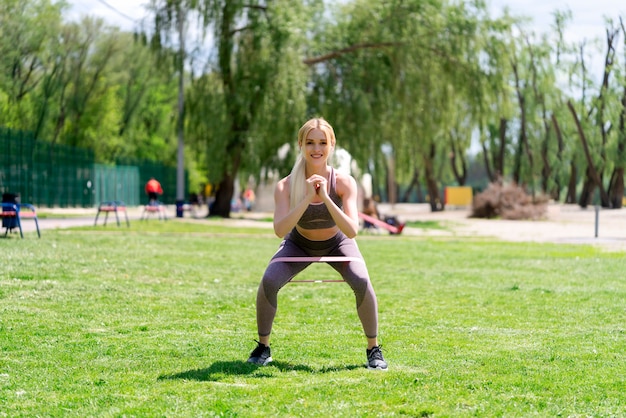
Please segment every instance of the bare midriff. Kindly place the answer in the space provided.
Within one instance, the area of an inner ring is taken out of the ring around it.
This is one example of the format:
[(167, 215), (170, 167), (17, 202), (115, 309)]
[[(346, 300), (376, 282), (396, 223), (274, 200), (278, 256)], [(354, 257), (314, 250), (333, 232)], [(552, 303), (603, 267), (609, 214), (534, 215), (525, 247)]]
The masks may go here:
[(336, 226), (330, 228), (316, 229), (306, 229), (296, 226), (297, 231), (304, 237), (312, 241), (324, 241), (329, 239), (335, 236), (339, 232), (339, 228)]

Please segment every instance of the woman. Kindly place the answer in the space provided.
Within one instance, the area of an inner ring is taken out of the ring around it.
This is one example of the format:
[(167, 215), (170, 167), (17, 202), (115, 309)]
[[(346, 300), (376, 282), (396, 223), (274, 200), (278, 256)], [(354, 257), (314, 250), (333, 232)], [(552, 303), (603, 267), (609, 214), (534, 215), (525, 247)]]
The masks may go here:
[(320, 256), (343, 256), (361, 259), (353, 261), (329, 263), (351, 287), (355, 294), (357, 311), (368, 342), (367, 349), (368, 368), (386, 370), (387, 366), (377, 341), (378, 323), (377, 301), (365, 263), (354, 239), (358, 232), (357, 183), (351, 176), (337, 172), (327, 163), (335, 147), (335, 137), (333, 129), (328, 122), (320, 118), (315, 118), (306, 122), (298, 131), (298, 143), (300, 154), (289, 176), (279, 181), (275, 190), (274, 230), (277, 236), (284, 239), (265, 272), (258, 289), (256, 304), (259, 341), (247, 362), (264, 365), (272, 361), (269, 343), (272, 326), (277, 309), (277, 292), (310, 263), (306, 262), (287, 262), (273, 261), (279, 257)]

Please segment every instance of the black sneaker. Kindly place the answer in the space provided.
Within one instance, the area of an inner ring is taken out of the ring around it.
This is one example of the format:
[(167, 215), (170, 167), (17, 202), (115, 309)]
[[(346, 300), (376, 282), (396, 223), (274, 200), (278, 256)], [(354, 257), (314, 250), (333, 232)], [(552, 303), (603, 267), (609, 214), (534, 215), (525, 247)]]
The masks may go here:
[(252, 352), (247, 362), (263, 366), (268, 364), (273, 360), (271, 356), (271, 350), (269, 346), (266, 346), (257, 341), (257, 346)]
[(368, 369), (373, 370), (382, 370), (386, 371), (388, 367), (384, 359), (380, 346), (375, 346), (371, 349), (367, 349), (366, 351), (368, 362)]

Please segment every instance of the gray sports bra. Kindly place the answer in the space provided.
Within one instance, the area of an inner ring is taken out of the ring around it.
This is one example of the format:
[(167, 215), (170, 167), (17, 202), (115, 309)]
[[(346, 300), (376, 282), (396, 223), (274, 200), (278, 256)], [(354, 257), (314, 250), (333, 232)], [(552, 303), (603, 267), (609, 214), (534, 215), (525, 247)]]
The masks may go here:
[[(297, 225), (304, 229), (323, 229), (332, 227), (336, 225), (324, 203), (313, 203), (315, 204), (310, 204), (298, 222)], [(338, 207), (342, 209), (342, 201), (336, 191), (336, 177), (334, 169), (331, 166), (331, 172), (329, 177), (330, 183), (329, 192), (329, 196)]]

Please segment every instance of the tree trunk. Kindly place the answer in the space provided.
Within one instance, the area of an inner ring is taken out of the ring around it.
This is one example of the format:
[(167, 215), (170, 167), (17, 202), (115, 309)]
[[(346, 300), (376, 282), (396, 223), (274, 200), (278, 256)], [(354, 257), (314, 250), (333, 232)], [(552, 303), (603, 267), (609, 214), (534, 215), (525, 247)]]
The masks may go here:
[[(214, 203), (212, 208), (209, 212), (209, 216), (217, 216), (225, 218), (230, 218), (231, 202), (234, 195), (235, 183), (239, 170), (242, 156), (245, 145), (239, 133), (234, 135), (227, 147), (228, 153), (231, 157), (231, 163), (227, 164), (222, 175), (222, 179), (219, 184)], [(238, 130), (235, 124), (234, 132), (247, 132), (243, 129)]]
[[(624, 157), (626, 153), (626, 85), (625, 83), (622, 93), (621, 104), (622, 106), (619, 119), (618, 130), (617, 164), (612, 175), (609, 191), (611, 204), (613, 208), (622, 208), (624, 199)], [(620, 22), (623, 34), (626, 38), (626, 28), (623, 21), (620, 18)], [(623, 81), (626, 81), (626, 77), (625, 76)]]
[[(608, 195), (603, 186), (602, 181), (597, 171), (593, 162), (586, 137), (581, 125), (575, 109), (571, 101), (568, 101), (567, 105), (573, 116), (583, 147), (588, 166), (587, 173), (587, 177), (592, 181), (593, 181), (600, 191), (601, 207), (610, 207), (609, 199)], [(583, 202), (583, 196), (581, 196), (581, 202)]]
[(219, 184), (216, 192), (215, 199), (210, 209), (209, 216), (216, 216), (224, 218), (230, 218), (231, 203), (234, 193), (234, 185), (235, 179), (228, 174), (224, 174), (223, 178)]
[(527, 129), (527, 120), (526, 97), (522, 89), (516, 61), (512, 63), (512, 67), (515, 78), (515, 84), (520, 112), (520, 129), (518, 141), (519, 141), (517, 152), (515, 159), (515, 167), (513, 175), (514, 182), (519, 185), (523, 184), (522, 173), (522, 154), (525, 152), (528, 158), (529, 170), (531, 178), (530, 184), (533, 189), (533, 197), (534, 195), (534, 186), (532, 181), (532, 177), (534, 169), (533, 156), (528, 142)]
[[(557, 118), (554, 112), (551, 116), (552, 124), (554, 128), (557, 140), (558, 148), (557, 155), (558, 167), (562, 164), (563, 160), (564, 142), (562, 132)], [(553, 190), (550, 194), (552, 198), (558, 201), (560, 197), (561, 187), (561, 177), (557, 174), (554, 179), (555, 181), (555, 186)], [(575, 201), (575, 199), (572, 200)]]
[(387, 190), (387, 199), (389, 204), (394, 205), (397, 201), (397, 185), (395, 177), (395, 171), (394, 156), (387, 156), (387, 180), (386, 184)]
[(610, 207), (617, 209), (622, 208), (623, 204), (624, 192), (625, 188), (624, 183), (624, 175), (625, 171), (623, 167), (616, 167), (613, 172), (610, 185), (609, 190)]
[(429, 202), (432, 212), (444, 211), (444, 205), (441, 200), (439, 191), (437, 183), (433, 175), (430, 173), (428, 168), (426, 168), (426, 184), (428, 192), (429, 198)]
[(579, 201), (580, 208), (587, 208), (587, 206), (593, 203), (593, 194), (596, 186), (594, 181), (591, 177), (589, 168), (587, 168), (586, 174), (584, 182)]
[(424, 165), (425, 167), (425, 173), (426, 185), (429, 197), (429, 202), (431, 207), (431, 211), (435, 212), (444, 210), (444, 203), (441, 199), (438, 186), (437, 181), (432, 164), (434, 160), (435, 150), (435, 145), (431, 143), (430, 155), (426, 160)]
[(419, 190), (419, 172), (417, 168), (415, 168), (413, 177), (411, 182), (409, 186), (405, 192), (402, 201), (404, 202), (408, 202), (410, 198), (410, 194), (414, 187), (417, 187)]
[(491, 182), (495, 181), (495, 176), (492, 170), (489, 157), (490, 150), (488, 150), (484, 142), (482, 142), (483, 158), (484, 164), (488, 179)]
[[(458, 155), (461, 154), (457, 149), (454, 139), (451, 134), (450, 144), (451, 144), (450, 162), (453, 173), (458, 185), (463, 186), (467, 178), (467, 164), (463, 155)], [(457, 166), (457, 160), (459, 160), (458, 164), (460, 164), (460, 170)]]
[(516, 153), (514, 157), (514, 164), (512, 176), (514, 184), (521, 184), (521, 166), (523, 151), (523, 143), (521, 139), (518, 141)]
[(507, 119), (501, 117), (499, 128), (499, 137), (500, 141), (498, 158), (496, 162), (495, 167), (496, 171), (494, 181), (504, 177), (505, 158), (506, 152), (506, 141), (507, 123), (508, 125)]
[(577, 168), (575, 163), (571, 161), (570, 166), (570, 174), (568, 184), (567, 192), (565, 200), (565, 203), (572, 204), (576, 203), (576, 197), (577, 175)]

